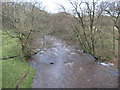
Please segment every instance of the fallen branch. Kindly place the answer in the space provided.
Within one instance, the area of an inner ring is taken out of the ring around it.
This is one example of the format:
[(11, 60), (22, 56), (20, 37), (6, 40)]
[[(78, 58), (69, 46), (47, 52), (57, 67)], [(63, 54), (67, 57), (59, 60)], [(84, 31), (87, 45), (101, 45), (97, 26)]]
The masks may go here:
[[(1, 57), (0, 60), (8, 60), (9, 59), (19, 57), (23, 55), (16, 55), (14, 56), (9, 56)], [(30, 55), (24, 55), (24, 57), (29, 58), (34, 55), (35, 55), (40, 52), (42, 53), (39, 54), (43, 54), (41, 51), (47, 51), (45, 50), (41, 50), (41, 49), (37, 51), (33, 51), (34, 53)]]
[(7, 56), (0, 58), (0, 60), (5, 60), (18, 57), (22, 55), (16, 55), (14, 56)]

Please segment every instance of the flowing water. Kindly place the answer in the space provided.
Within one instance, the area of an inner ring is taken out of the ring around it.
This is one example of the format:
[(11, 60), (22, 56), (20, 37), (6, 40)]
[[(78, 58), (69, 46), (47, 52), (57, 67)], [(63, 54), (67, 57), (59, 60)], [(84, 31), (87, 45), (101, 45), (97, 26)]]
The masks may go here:
[(44, 43), (42, 38), (34, 38), (36, 39), (32, 41), (34, 48), (35, 46), (38, 47), (34, 50), (39, 50), (42, 43), (46, 44), (44, 45), (48, 44), (48, 47), (44, 47), (42, 51), (33, 56), (32, 57), (33, 60), (29, 62), (31, 66), (35, 69), (36, 73), (36, 75), (33, 79), (32, 86), (32, 88), (113, 88), (118, 87), (118, 73), (116, 69), (113, 69), (110, 65), (109, 67), (101, 65), (93, 61), (95, 60), (93, 56), (88, 54), (83, 53), (82, 50), (76, 50), (74, 46), (69, 46), (63, 41), (53, 36), (45, 36), (44, 39)]

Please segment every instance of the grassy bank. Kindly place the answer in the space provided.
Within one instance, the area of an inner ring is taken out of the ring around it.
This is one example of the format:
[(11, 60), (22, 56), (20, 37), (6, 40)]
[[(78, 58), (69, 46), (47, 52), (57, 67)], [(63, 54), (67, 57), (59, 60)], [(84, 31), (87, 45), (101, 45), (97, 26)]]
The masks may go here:
[[(2, 61), (2, 88), (13, 88), (17, 87), (22, 88), (29, 88), (31, 87), (32, 77), (34, 76), (34, 72), (33, 68), (28, 65), (28, 64), (24, 59), (24, 57), (20, 56), (22, 57), (18, 57), (10, 59), (9, 59)], [(19, 42), (18, 39), (14, 38), (12, 38), (4, 32), (3, 31), (1, 36), (2, 38), (2, 57), (9, 56), (22, 55), (21, 47)]]

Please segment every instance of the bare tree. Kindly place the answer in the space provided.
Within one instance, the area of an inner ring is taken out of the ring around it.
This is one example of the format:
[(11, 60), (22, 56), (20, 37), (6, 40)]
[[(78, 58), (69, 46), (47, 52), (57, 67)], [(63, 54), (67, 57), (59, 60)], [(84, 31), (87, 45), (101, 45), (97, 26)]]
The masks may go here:
[(91, 54), (95, 56), (96, 54), (95, 50), (97, 39), (96, 33), (98, 33), (97, 30), (98, 29), (97, 26), (97, 22), (98, 22), (101, 15), (102, 15), (103, 9), (99, 9), (99, 13), (98, 10), (98, 8), (97, 8), (99, 4), (98, 5), (98, 1), (95, 2), (94, 0), (91, 2), (78, 2), (77, 0), (75, 1), (69, 1), (73, 8), (74, 16), (74, 17), (76, 20), (78, 24), (79, 25), (75, 26), (75, 31), (77, 35), (78, 40), (82, 46), (83, 50), (86, 52)]
[[(24, 56), (30, 56), (35, 53), (32, 52), (32, 51), (30, 43), (29, 43), (31, 39), (30, 34), (31, 36), (31, 33), (37, 30), (42, 27), (40, 25), (36, 26), (36, 25), (39, 21), (41, 15), (40, 12), (41, 12), (40, 8), (42, 8), (41, 5), (41, 3), (33, 2), (17, 2), (19, 3), (13, 2), (5, 2), (7, 3), (3, 3), (3, 11), (2, 15), (3, 19), (3, 27), (7, 29), (4, 29), (8, 35), (14, 38), (18, 38), (21, 44), (23, 53), (26, 55)], [(40, 17), (37, 17), (38, 16)]]
[[(120, 1), (115, 1), (117, 2), (108, 3), (110, 2), (105, 3), (104, 1), (105, 5), (103, 6), (107, 5), (108, 8), (104, 9), (105, 13), (106, 11), (107, 13), (111, 18), (114, 24), (114, 27), (116, 27), (118, 30), (119, 35), (118, 42), (118, 60), (120, 60)], [(114, 29), (113, 30), (113, 41), (115, 45), (115, 38), (114, 33)], [(114, 48), (115, 48), (115, 47), (114, 46)]]
[[(107, 43), (112, 42), (107, 38), (111, 38), (111, 34), (113, 34), (113, 51), (115, 48), (115, 42), (116, 36), (114, 28), (112, 29), (110, 25), (111, 25), (112, 20), (109, 20), (110, 18), (104, 11), (108, 9), (109, 5), (108, 4), (109, 2), (100, 2), (96, 0), (93, 0), (89, 2), (85, 1), (73, 0), (75, 1), (69, 0), (69, 2), (71, 5), (72, 13), (70, 12), (73, 16), (75, 19), (75, 21), (73, 21), (74, 31), (75, 35), (77, 38), (80, 45), (85, 52), (89, 53), (98, 58), (105, 59), (105, 58), (109, 59), (112, 58), (111, 53), (111, 50), (108, 49), (111, 48), (111, 45), (106, 47)], [(64, 12), (67, 11), (63, 5), (60, 5)], [(117, 20), (119, 18), (114, 14)], [(110, 32), (113, 30), (113, 33)], [(103, 57), (103, 58), (101, 57), (102, 55)], [(108, 53), (109, 53), (111, 54), (107, 54)], [(109, 21), (106, 21), (107, 20)], [(106, 33), (107, 32), (109, 33)]]

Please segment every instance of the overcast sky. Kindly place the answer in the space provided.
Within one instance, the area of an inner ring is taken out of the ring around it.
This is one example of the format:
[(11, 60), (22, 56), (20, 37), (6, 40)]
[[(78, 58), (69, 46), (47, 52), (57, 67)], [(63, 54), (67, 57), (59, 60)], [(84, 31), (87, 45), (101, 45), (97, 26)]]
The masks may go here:
[(69, 8), (69, 5), (68, 0), (35, 0), (37, 1), (41, 1), (44, 6), (46, 6), (46, 10), (51, 13), (58, 13), (56, 12), (60, 11), (60, 6), (58, 4), (64, 5), (66, 8)]
[[(60, 4), (63, 5), (64, 7), (67, 8), (67, 10), (70, 10), (70, 5), (69, 2), (68, 2), (69, 0), (36, 0), (36, 1), (41, 1), (43, 3), (43, 5), (45, 5), (46, 6), (46, 9), (49, 13), (56, 13), (60, 11), (60, 6), (58, 4)], [(119, 0), (98, 0), (98, 1), (119, 1)], [(93, 0), (78, 0), (78, 1), (93, 1)], [(73, 0), (73, 1), (75, 1)], [(72, 0), (71, 0), (72, 1)]]
[[(60, 6), (57, 4), (60, 4), (64, 6), (65, 6), (65, 9), (66, 7), (68, 11), (70, 9), (70, 5), (68, 1), (69, 0), (23, 0), (21, 1), (26, 1), (30, 2), (34, 1), (38, 2), (42, 2), (43, 6), (46, 6), (45, 10), (46, 8), (46, 12), (47, 11), (50, 13), (56, 13), (60, 11)], [(118, 0), (98, 0), (101, 1), (120, 1)], [(87, 1), (93, 1), (91, 0), (86, 0)], [(18, 0), (16, 1), (20, 1), (22, 0)], [(77, 0), (80, 1), (81, 1), (81, 0)], [(84, 2), (85, 0), (83, 0)]]

